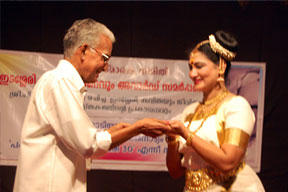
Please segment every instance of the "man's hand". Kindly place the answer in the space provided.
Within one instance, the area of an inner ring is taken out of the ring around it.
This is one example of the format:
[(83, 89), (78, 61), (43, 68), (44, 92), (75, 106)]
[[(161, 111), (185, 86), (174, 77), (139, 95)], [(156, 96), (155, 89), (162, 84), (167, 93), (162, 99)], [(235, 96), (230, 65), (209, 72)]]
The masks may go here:
[(141, 120), (140, 120), (135, 123), (136, 124), (140, 127), (140, 133), (144, 134), (145, 135), (150, 136), (154, 138), (159, 136), (167, 132), (171, 131), (171, 127), (164, 121), (158, 119), (152, 118), (146, 118)]

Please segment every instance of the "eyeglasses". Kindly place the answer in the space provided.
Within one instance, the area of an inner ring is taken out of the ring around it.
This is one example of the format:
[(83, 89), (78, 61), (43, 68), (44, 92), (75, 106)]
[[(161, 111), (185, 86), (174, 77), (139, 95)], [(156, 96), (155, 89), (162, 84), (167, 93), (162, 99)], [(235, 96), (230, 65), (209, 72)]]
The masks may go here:
[(108, 63), (109, 60), (111, 56), (108, 55), (104, 53), (99, 52), (98, 50), (93, 48), (89, 46), (90, 49), (93, 53), (97, 53), (101, 55), (104, 62), (104, 63)]

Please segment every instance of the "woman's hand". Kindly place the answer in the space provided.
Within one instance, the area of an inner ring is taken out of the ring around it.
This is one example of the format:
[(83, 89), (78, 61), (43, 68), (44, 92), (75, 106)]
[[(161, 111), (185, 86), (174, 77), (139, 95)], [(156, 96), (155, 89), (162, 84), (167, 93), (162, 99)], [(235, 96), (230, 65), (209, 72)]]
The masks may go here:
[(174, 120), (170, 120), (172, 121), (168, 121), (167, 123), (170, 127), (171, 128), (170, 131), (167, 132), (167, 134), (171, 135), (175, 134), (173, 135), (179, 135), (186, 139), (187, 139), (189, 135), (189, 131), (188, 129), (182, 122)]

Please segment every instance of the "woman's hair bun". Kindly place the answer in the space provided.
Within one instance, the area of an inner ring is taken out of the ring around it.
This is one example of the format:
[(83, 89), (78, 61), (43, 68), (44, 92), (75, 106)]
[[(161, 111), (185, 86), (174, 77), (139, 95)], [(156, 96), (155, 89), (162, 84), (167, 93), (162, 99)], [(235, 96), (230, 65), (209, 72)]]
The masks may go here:
[(237, 51), (238, 47), (238, 43), (235, 37), (235, 36), (228, 32), (221, 30), (217, 30), (219, 31), (216, 31), (214, 35), (217, 42), (225, 48), (235, 53)]

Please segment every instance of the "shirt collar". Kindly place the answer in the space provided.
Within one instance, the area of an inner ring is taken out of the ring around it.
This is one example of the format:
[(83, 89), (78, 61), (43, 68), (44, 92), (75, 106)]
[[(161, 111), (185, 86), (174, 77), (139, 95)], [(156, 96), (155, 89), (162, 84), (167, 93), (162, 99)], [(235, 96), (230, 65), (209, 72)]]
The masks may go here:
[(59, 61), (58, 67), (62, 70), (67, 74), (70, 74), (77, 88), (82, 94), (86, 92), (87, 90), (85, 86), (84, 82), (81, 77), (80, 75), (73, 65), (67, 60), (62, 59), (62, 60)]

